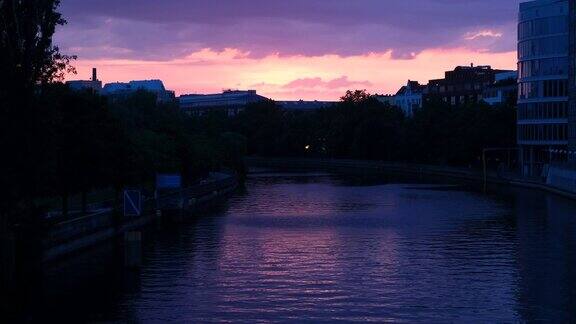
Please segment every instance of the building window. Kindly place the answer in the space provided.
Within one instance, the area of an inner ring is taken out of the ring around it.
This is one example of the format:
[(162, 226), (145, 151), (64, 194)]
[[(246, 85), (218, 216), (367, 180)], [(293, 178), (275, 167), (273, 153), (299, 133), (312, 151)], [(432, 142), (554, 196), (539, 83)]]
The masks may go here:
[(546, 97), (563, 97), (568, 96), (568, 88), (567, 90), (568, 85), (568, 81), (566, 80), (545, 80), (547, 81), (543, 81), (543, 96)]
[(538, 84), (535, 82), (527, 82), (519, 84), (519, 99), (526, 99), (538, 97)]
[(551, 37), (534, 39), (521, 42), (518, 45), (518, 58), (521, 59), (529, 58), (534, 56), (549, 55), (568, 55), (568, 38), (564, 35), (559, 36), (555, 36)]
[(568, 102), (547, 102), (545, 103), (536, 103), (518, 104), (518, 120), (526, 120), (549, 119), (568, 119)]
[(568, 62), (569, 62), (567, 57), (560, 58), (556, 58), (540, 59), (518, 62), (519, 78), (525, 78), (542, 76), (559, 75), (568, 75)]
[(519, 125), (518, 132), (518, 136), (520, 141), (531, 141), (554, 142), (564, 142), (568, 140), (568, 124), (536, 124), (534, 125)]
[(548, 35), (563, 33), (567, 32), (569, 25), (569, 21), (566, 16), (557, 16), (555, 17), (549, 17), (537, 19), (532, 20), (520, 23), (518, 27), (518, 39), (522, 40), (527, 38)]

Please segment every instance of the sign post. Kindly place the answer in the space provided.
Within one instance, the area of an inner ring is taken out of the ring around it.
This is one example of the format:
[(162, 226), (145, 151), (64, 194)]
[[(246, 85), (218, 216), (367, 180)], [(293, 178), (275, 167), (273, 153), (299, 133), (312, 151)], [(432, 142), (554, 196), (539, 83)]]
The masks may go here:
[[(162, 205), (160, 201), (160, 197), (158, 194), (159, 191), (166, 190), (170, 191), (171, 190), (179, 190), (182, 186), (182, 178), (180, 174), (157, 174), (156, 179), (156, 193), (155, 191), (157, 209), (162, 209)], [(180, 190), (180, 195), (182, 195), (182, 191)], [(182, 197), (179, 198), (182, 199)]]
[(142, 193), (138, 190), (124, 190), (124, 217), (138, 217), (142, 215)]
[(169, 189), (180, 189), (182, 185), (182, 182), (181, 175), (177, 174), (158, 174), (156, 180), (156, 187), (158, 190)]

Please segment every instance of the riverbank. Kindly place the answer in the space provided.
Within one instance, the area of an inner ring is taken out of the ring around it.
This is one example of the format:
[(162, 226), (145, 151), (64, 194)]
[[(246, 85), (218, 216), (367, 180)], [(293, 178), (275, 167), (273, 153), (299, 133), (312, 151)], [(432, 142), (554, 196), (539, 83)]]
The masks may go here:
[(353, 170), (340, 173), (256, 168), (246, 181), (246, 190), (193, 220), (143, 231), (142, 263), (137, 272), (125, 266), (122, 251), (114, 243), (106, 244), (45, 268), (41, 282), (28, 284), (27, 295), (9, 295), (10, 309), (21, 307), (25, 320), (3, 320), (8, 323), (19, 322), (125, 323), (170, 322), (194, 323), (238, 321), (239, 313), (246, 322), (268, 322), (272, 320), (291, 322), (448, 322), (576, 322), (576, 316), (570, 303), (576, 287), (576, 274), (569, 265), (576, 264), (576, 217), (576, 202), (535, 190), (517, 190), (504, 186), (491, 186), (488, 196), (471, 189), (469, 185), (447, 185), (414, 176), (398, 176)]
[[(41, 249), (41, 262), (45, 263), (57, 260), (117, 237), (121, 237), (126, 233), (139, 230), (152, 223), (163, 218), (173, 218), (180, 219), (193, 216), (195, 211), (226, 196), (236, 189), (239, 183), (237, 176), (233, 174), (218, 174), (218, 177), (197, 185), (165, 194), (160, 196), (143, 199), (140, 216), (123, 216), (122, 211), (111, 207), (92, 212), (84, 216), (68, 219), (48, 222), (46, 230), (40, 243)], [(21, 244), (24, 238), (18, 240)]]
[[(474, 169), (443, 166), (375, 161), (335, 159), (284, 158), (247, 157), (246, 164), (250, 167), (268, 167), (286, 169), (309, 169), (328, 170), (338, 172), (349, 171), (372, 172), (379, 172), (442, 177), (449, 177), (454, 179), (470, 181), (482, 184), (484, 181), (484, 175), (482, 171)], [(522, 178), (513, 174), (498, 174), (497, 172), (487, 171), (486, 181), (492, 184), (509, 185), (540, 190), (559, 195), (576, 200), (576, 192), (562, 189), (550, 185), (543, 181)]]

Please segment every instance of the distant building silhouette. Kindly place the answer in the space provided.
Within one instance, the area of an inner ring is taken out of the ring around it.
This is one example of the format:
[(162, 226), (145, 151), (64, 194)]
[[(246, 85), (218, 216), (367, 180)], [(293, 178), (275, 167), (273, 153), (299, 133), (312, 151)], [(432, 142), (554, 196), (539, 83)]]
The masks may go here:
[(454, 106), (480, 102), (483, 98), (483, 93), (485, 89), (493, 85), (496, 79), (496, 74), (503, 73), (514, 72), (509, 70), (501, 70), (493, 69), (489, 66), (472, 66), (458, 66), (452, 71), (446, 71), (444, 79), (430, 80), (424, 91), (424, 101), (430, 101), (435, 99), (442, 100), (447, 103)]
[(255, 103), (268, 101), (269, 99), (257, 94), (256, 90), (248, 90), (244, 91), (238, 90), (226, 90), (218, 94), (193, 94), (181, 95), (179, 98), (179, 102), (181, 110), (191, 116), (201, 116), (211, 111), (224, 111), (229, 116), (235, 116), (246, 108), (247, 105)]
[(138, 80), (134, 81), (131, 81), (127, 83), (118, 82), (105, 84), (102, 90), (102, 95), (117, 98), (125, 97), (137, 91), (142, 90), (154, 93), (157, 97), (158, 102), (168, 102), (175, 101), (175, 95), (174, 91), (167, 90), (161, 80)]
[(277, 101), (277, 103), (282, 109), (291, 110), (309, 111), (324, 108), (328, 108), (333, 106), (339, 102), (333, 101), (309, 101), (299, 100), (297, 101)]
[(70, 88), (70, 89), (78, 91), (85, 90), (91, 90), (97, 93), (101, 92), (102, 86), (102, 82), (98, 80), (97, 75), (97, 69), (93, 67), (92, 72), (92, 79), (90, 80), (79, 80), (67, 81), (66, 83)]
[(402, 109), (406, 116), (412, 117), (415, 110), (422, 108), (423, 100), (423, 93), (426, 87), (420, 84), (416, 81), (411, 81), (409, 80), (406, 86), (404, 86), (396, 93), (395, 98), (396, 105)]
[(490, 105), (496, 105), (509, 103), (512, 104), (516, 104), (518, 96), (518, 74), (516, 70), (511, 72), (505, 72), (499, 73), (495, 75), (495, 82), (491, 85), (486, 88), (483, 93), (483, 100)]
[(97, 69), (93, 67), (92, 72), (92, 80), (77, 80), (67, 81), (66, 84), (73, 90), (79, 91), (84, 90), (91, 90), (104, 96), (108, 96), (114, 99), (125, 97), (139, 90), (143, 90), (154, 93), (157, 97), (158, 102), (168, 102), (175, 101), (175, 95), (174, 91), (167, 90), (161, 80), (138, 80), (125, 83), (121, 82), (109, 83), (102, 86), (102, 82), (98, 80)]
[(390, 105), (399, 107), (407, 117), (412, 117), (417, 109), (422, 108), (423, 100), (423, 93), (426, 87), (418, 82), (414, 81), (408, 80), (407, 85), (403, 86), (399, 89), (395, 95), (391, 95), (377, 96), (376, 97), (380, 102), (390, 104)]
[(387, 94), (388, 95), (375, 95), (375, 98), (382, 103), (392, 105), (390, 106), (395, 106), (396, 104), (396, 96)]

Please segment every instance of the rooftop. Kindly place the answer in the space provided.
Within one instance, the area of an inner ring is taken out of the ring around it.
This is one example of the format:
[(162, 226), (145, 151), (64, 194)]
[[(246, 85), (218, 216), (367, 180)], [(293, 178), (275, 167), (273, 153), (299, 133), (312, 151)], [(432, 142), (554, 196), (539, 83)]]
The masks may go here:
[(103, 89), (103, 93), (108, 94), (120, 91), (130, 91), (143, 90), (155, 92), (163, 92), (167, 90), (161, 80), (135, 80), (127, 83), (123, 82), (119, 82), (109, 83), (105, 85)]

